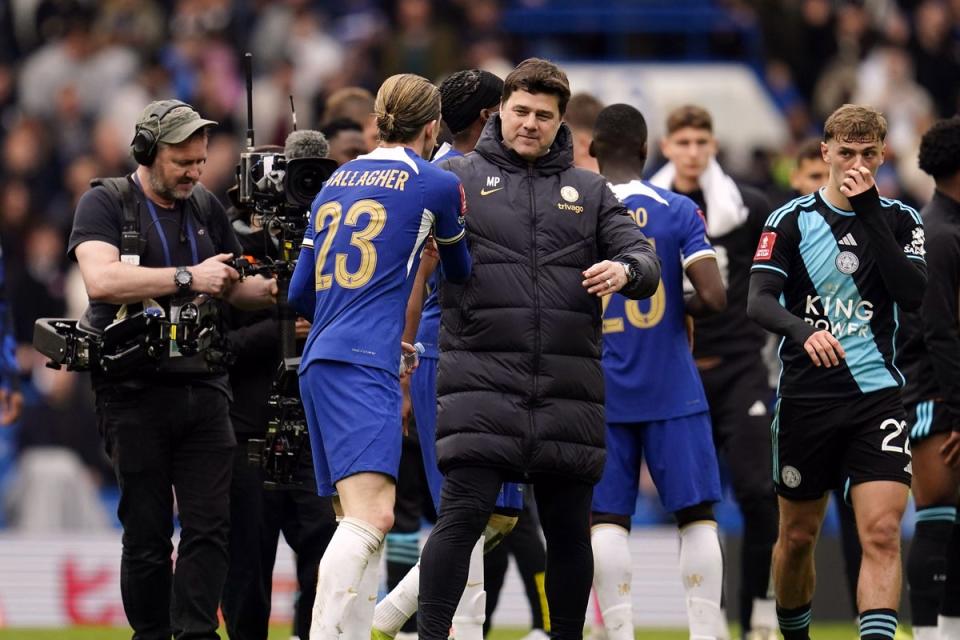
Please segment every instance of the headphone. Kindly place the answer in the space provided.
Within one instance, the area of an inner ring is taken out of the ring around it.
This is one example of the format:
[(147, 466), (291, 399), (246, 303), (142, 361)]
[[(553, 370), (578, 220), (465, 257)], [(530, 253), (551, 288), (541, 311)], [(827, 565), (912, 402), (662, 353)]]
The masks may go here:
[[(158, 142), (162, 136), (161, 122), (172, 111), (182, 107), (186, 107), (196, 112), (195, 108), (184, 102), (177, 100), (166, 100), (158, 103), (148, 115), (143, 123), (137, 125), (134, 137), (131, 144), (132, 154), (135, 160), (140, 164), (146, 166), (151, 166), (155, 160)], [(156, 134), (147, 126), (156, 119)]]

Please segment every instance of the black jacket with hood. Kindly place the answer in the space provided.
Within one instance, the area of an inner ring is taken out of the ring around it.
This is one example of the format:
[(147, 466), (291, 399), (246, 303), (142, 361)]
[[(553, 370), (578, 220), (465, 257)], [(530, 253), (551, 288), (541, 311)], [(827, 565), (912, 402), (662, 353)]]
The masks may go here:
[(600, 175), (573, 167), (572, 136), (564, 124), (547, 154), (531, 164), (503, 144), (499, 116), (489, 120), (474, 152), (443, 165), (460, 177), (468, 200), (467, 225), (473, 268), (471, 278), (461, 286), (444, 281), (441, 293), (442, 317), (438, 387), (437, 453), (441, 470), (467, 465), (504, 469), (508, 478), (523, 480), (535, 474), (560, 474), (594, 484), (600, 479), (605, 461), (604, 386), (601, 364), (601, 300), (584, 289), (582, 271), (605, 258), (630, 264), (635, 276), (620, 293), (635, 300), (653, 295), (660, 278), (659, 260), (637, 225)]

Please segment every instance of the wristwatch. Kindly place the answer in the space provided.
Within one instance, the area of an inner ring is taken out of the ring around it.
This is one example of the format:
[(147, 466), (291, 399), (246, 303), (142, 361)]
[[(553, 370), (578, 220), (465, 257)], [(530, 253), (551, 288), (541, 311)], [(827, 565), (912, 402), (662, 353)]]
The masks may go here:
[(176, 268), (174, 278), (174, 282), (179, 291), (189, 291), (192, 285), (193, 277), (191, 272), (185, 267), (181, 266)]
[(630, 264), (623, 262), (618, 262), (623, 267), (626, 278), (626, 282), (629, 283), (633, 280), (634, 275), (632, 266)]

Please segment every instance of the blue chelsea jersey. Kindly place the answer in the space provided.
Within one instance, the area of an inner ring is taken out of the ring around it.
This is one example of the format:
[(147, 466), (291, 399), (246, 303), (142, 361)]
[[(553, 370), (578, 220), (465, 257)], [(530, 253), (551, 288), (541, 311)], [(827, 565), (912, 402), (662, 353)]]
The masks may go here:
[[(441, 312), (438, 293), (439, 284), (442, 276), (442, 267), (438, 267), (427, 281), (428, 294), (425, 300), (415, 342), (422, 344), (424, 348), (423, 357), (439, 359), (439, 336)], [(437, 152), (432, 161), (435, 164), (441, 161), (464, 156), (446, 142)]]
[[(332, 174), (312, 204), (310, 221), (290, 289), (290, 300), (296, 311), (313, 320), (301, 360), (301, 371), (316, 360), (333, 360), (380, 368), (397, 373), (406, 304), (425, 238), (432, 230), (439, 245), (451, 245), (464, 241), (466, 202), (458, 177), (433, 166), (406, 147), (381, 147), (345, 164)], [(464, 250), (457, 258), (468, 263), (469, 257)], [(469, 269), (469, 264), (457, 264), (457, 270)]]
[(653, 245), (661, 261), (661, 281), (655, 294), (649, 300), (635, 301), (616, 294), (604, 298), (603, 333), (603, 366), (606, 389), (606, 421), (612, 423), (627, 423), (669, 419), (706, 411), (708, 406), (686, 335), (683, 271), (696, 261), (716, 256), (707, 238), (702, 214), (689, 198), (653, 186), (643, 181), (636, 180), (611, 187)]

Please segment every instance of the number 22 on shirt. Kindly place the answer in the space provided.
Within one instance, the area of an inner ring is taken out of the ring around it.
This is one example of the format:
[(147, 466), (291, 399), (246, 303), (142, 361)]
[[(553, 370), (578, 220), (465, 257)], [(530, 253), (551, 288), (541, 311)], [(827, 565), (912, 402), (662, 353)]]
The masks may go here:
[[(348, 289), (359, 289), (370, 281), (375, 271), (377, 263), (377, 251), (372, 241), (381, 233), (386, 223), (387, 213), (383, 205), (376, 200), (364, 199), (352, 204), (344, 217), (340, 202), (332, 201), (325, 204), (317, 211), (314, 227), (317, 236), (325, 234), (316, 257), (315, 268), (315, 287), (317, 291), (329, 289), (332, 285), (334, 278), (340, 287)], [(334, 274), (324, 273), (327, 257), (342, 220), (345, 227), (352, 229), (358, 227), (360, 217), (367, 215), (365, 226), (352, 232), (349, 244), (360, 251), (360, 263), (355, 271), (350, 271), (347, 265), (348, 257), (347, 253), (337, 253), (334, 257)]]

